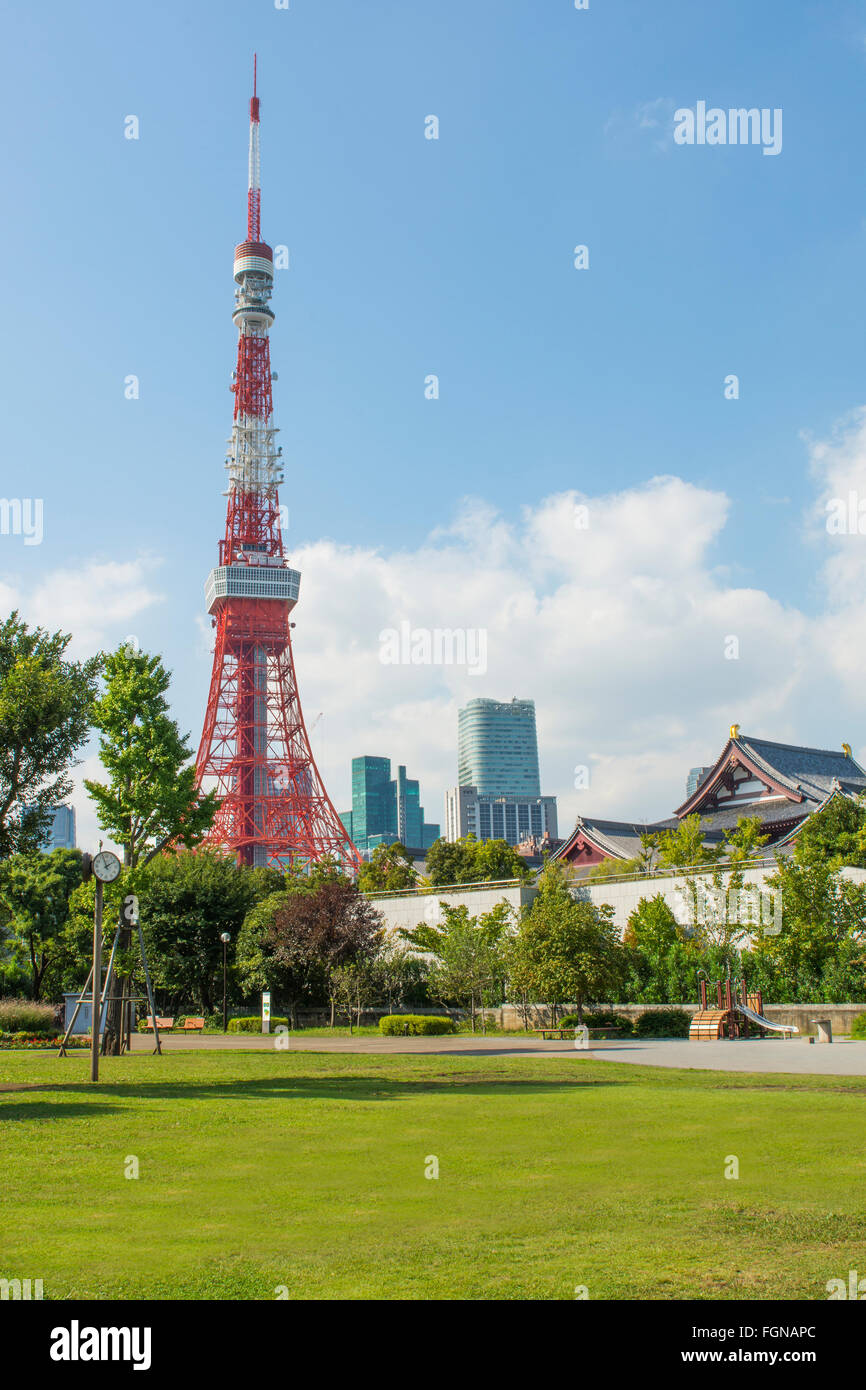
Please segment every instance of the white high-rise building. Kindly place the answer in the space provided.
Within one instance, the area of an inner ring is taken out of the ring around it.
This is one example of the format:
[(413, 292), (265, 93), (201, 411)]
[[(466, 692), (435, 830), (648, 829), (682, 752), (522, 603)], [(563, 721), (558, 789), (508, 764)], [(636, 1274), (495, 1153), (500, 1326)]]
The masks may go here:
[(552, 840), (558, 838), (556, 797), (482, 794), (473, 786), (456, 786), (445, 791), (445, 838), (452, 842), (472, 833), (478, 840), (501, 839), (515, 846), (532, 836), (541, 841), (546, 831)]

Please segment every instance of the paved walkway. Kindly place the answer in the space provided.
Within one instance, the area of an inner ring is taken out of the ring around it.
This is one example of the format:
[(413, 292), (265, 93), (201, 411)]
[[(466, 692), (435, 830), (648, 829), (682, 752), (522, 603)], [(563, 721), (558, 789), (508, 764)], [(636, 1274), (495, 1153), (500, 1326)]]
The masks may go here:
[[(573, 1045), (517, 1035), (513, 1038), (501, 1035), (489, 1037), (463, 1035), (456, 1037), (290, 1037), (288, 1051), (391, 1055), (424, 1054), (509, 1057), (542, 1056), (584, 1058), (662, 1067), (721, 1071), (866, 1076), (866, 1041), (810, 1045), (801, 1039), (776, 1039), (705, 1042), (640, 1040), (603, 1042), (588, 1051), (575, 1049)], [(164, 1050), (274, 1050), (276, 1038), (257, 1035), (210, 1035), (194, 1037), (167, 1034), (162, 1039)], [(133, 1035), (133, 1052), (152, 1052), (152, 1037)]]

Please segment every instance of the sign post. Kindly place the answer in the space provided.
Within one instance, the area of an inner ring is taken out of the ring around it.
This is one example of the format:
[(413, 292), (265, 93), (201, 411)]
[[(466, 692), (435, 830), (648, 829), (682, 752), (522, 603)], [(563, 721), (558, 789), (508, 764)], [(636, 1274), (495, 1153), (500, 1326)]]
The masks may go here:
[(271, 995), (269, 991), (262, 993), (262, 1034), (270, 1034)]

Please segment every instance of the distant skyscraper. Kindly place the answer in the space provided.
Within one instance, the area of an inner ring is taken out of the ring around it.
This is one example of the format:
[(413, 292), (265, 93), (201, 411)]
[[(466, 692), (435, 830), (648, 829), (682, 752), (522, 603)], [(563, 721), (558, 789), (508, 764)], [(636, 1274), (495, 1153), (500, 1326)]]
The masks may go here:
[(405, 766), (398, 766), (396, 778), (391, 779), (391, 764), (388, 758), (364, 756), (352, 760), (352, 810), (341, 814), (341, 820), (355, 845), (362, 852), (368, 852), (380, 844), (388, 844), (398, 840), (409, 849), (427, 850), (440, 835), (439, 824), (424, 822), (424, 809), (420, 802), (419, 780), (407, 778)]
[(447, 790), (445, 796), (445, 838), (452, 842), (471, 834), (479, 840), (502, 839), (513, 846), (533, 836), (540, 841), (547, 831), (552, 839), (558, 839), (557, 805), (555, 797), (543, 796), (530, 797), (511, 795), (493, 796), (480, 794), (475, 787), (458, 786)]
[(458, 717), (458, 782), (461, 787), (475, 787), (480, 796), (514, 796), (524, 798), (538, 797), (540, 793), (539, 765), (534, 700), (515, 700), (503, 702), (476, 697), (460, 710)]
[(49, 852), (58, 848), (76, 849), (76, 817), (74, 808), (68, 805), (62, 804), (53, 809), (52, 820), (47, 830), (42, 852)]
[(711, 767), (701, 766), (690, 768), (687, 780), (687, 798), (692, 796), (712, 769)]
[(557, 815), (556, 798), (541, 795), (534, 700), (513, 700), (508, 703), (476, 697), (458, 712), (458, 786), (446, 791), (446, 839), (453, 841), (473, 833), (479, 840), (500, 839), (516, 845), (531, 836), (541, 839), (545, 832), (557, 839)]

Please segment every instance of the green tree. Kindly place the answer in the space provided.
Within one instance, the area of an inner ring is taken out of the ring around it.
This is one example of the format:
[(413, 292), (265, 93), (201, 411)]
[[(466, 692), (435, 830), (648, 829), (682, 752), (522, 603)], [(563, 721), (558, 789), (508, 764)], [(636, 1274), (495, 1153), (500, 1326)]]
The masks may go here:
[[(513, 913), (509, 905), (503, 900), (487, 913), (472, 918), (466, 905), (451, 906), (443, 902), (440, 906), (442, 920), (440, 925), (421, 924), (413, 930), (399, 933), (410, 946), (433, 957), (426, 984), (430, 995), (443, 1003), (469, 1007), (472, 1029), (474, 1033), (477, 1014), (489, 997), (502, 996), (506, 972), (504, 946), (512, 927)], [(482, 1028), (486, 1032), (486, 1019), (482, 1012)]]
[(854, 799), (837, 794), (819, 811), (810, 816), (800, 830), (794, 846), (794, 859), (800, 864), (824, 863), (834, 868), (844, 865), (866, 867), (866, 802), (862, 797)]
[(39, 626), (31, 631), (15, 610), (0, 626), (0, 859), (16, 852), (35, 852), (41, 847), (53, 807), (68, 796), (73, 787), (69, 771), (88, 736), (101, 659), (96, 657), (82, 663), (68, 661), (64, 656), (71, 637), (60, 632), (50, 634)]
[(558, 861), (551, 861), (540, 875), (538, 896), (523, 911), (517, 933), (510, 945), (509, 959), (511, 984), (516, 990), (551, 1005), (555, 1022), (558, 1008), (565, 1002), (575, 1002), (581, 1021), (585, 1004), (600, 1001), (605, 994), (613, 995), (621, 983), (625, 965), (622, 947), (613, 920), (613, 910), (606, 904), (599, 907), (588, 901), (577, 901), (572, 895), (568, 870)]
[(267, 978), (293, 1007), (314, 982), (320, 983), (330, 1001), (332, 1027), (335, 1019), (338, 989), (334, 971), (348, 963), (374, 960), (383, 938), (382, 916), (350, 880), (341, 876), (311, 883), (308, 889), (295, 884), (282, 901), (271, 903), (269, 920), (264, 908), (257, 919), (249, 923), (244, 944), (245, 978), (249, 979), (252, 971), (258, 971), (260, 978)]
[(40, 999), (43, 984), (58, 938), (68, 920), (70, 895), (81, 882), (81, 854), (78, 850), (56, 849), (50, 853), (18, 854), (0, 862), (0, 913), (15, 953), (26, 959), (29, 969), (31, 998)]
[(436, 841), (427, 853), (426, 864), (426, 880), (433, 887), (459, 883), (518, 880), (522, 882), (531, 881), (532, 874), (523, 858), (504, 840), (477, 841), (473, 834), (452, 842), (441, 839)]
[(218, 805), (215, 792), (200, 794), (187, 736), (181, 736), (176, 722), (169, 717), (166, 695), (171, 680), (159, 657), (122, 647), (105, 659), (105, 690), (93, 709), (93, 723), (100, 733), (100, 757), (109, 779), (107, 784), (85, 779), (85, 785), (96, 806), (99, 825), (123, 848), (125, 866), (133, 867), (158, 853), (164, 846), (176, 841), (190, 849), (200, 842), (212, 823)]
[(388, 845), (379, 845), (374, 848), (370, 861), (361, 865), (358, 878), (358, 886), (361, 891), (370, 893), (380, 891), (396, 891), (414, 887), (418, 878), (411, 856), (405, 846), (396, 841)]
[(755, 978), (755, 984), (773, 993), (773, 1002), (826, 1002), (829, 980), (847, 978), (846, 992), (865, 995), (864, 957), (866, 946), (866, 885), (846, 880), (839, 869), (824, 861), (801, 863), (780, 858), (777, 871), (768, 885), (781, 895), (781, 931), (775, 932), (776, 924), (759, 923), (750, 949), (743, 960)]
[[(212, 1013), (222, 993), (223, 946), (219, 936), (226, 930), (232, 938), (231, 955), (244, 922), (253, 904), (283, 884), (281, 872), (272, 868), (239, 866), (233, 856), (200, 847), (195, 853), (180, 851), (158, 855), (135, 875), (135, 890), (139, 896), (141, 920), (155, 990), (159, 989), (173, 1009), (191, 1002), (204, 1013)], [(137, 970), (138, 962), (135, 950), (131, 953)]]

